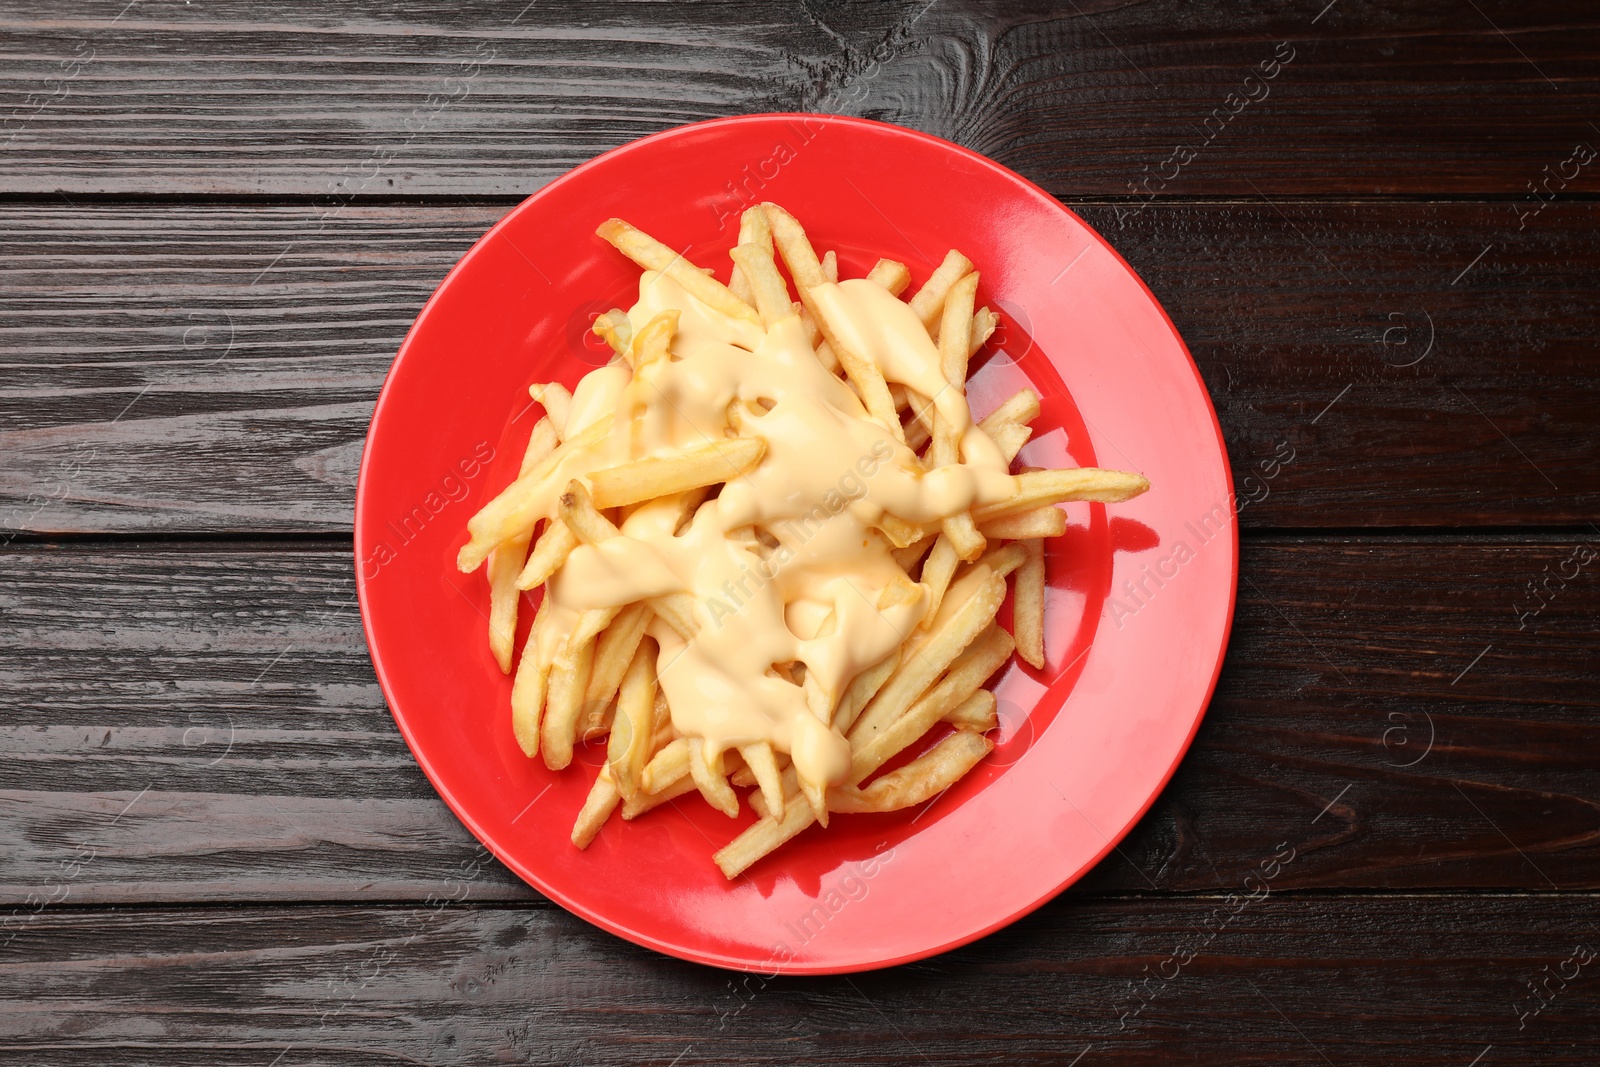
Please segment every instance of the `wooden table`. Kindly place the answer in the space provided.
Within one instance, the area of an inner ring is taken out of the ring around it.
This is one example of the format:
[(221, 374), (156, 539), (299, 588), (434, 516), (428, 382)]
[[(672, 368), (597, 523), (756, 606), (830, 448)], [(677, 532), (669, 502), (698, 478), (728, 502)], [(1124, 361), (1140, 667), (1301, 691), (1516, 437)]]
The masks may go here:
[[(1579, 0), (1253, 3), (820, 3), (305, 3), (90, 0), (79, 5), (13, 2), (0, 11), (0, 348), (0, 703), (0, 1064), (432, 1064), (1472, 1064), (1600, 1062), (1600, 728), (1596, 315), (1600, 308), (1600, 10)], [(370, 408), (398, 343), (427, 294), (479, 234), (530, 191), (604, 149), (679, 123), (745, 111), (820, 109), (889, 119), (970, 145), (1043, 185), (1105, 234), (1149, 283), (1191, 346), (1223, 422), (1245, 507), (1237, 624), (1220, 686), (1192, 752), (1149, 815), (1090, 877), (1011, 929), (926, 963), (847, 978), (747, 981), (638, 949), (567, 915), (490, 860), (435, 796), (394, 727), (371, 671), (352, 597), (351, 494)], [(1293, 849), (1265, 896), (1236, 911), (1226, 901), (1282, 848)]]

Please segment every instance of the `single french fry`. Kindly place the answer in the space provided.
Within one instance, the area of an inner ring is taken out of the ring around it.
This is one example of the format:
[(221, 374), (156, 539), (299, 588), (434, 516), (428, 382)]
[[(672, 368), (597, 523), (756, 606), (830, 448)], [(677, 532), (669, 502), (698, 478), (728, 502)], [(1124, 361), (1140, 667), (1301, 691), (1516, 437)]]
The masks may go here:
[(968, 353), (969, 358), (977, 353), (993, 334), (999, 323), (998, 315), (986, 306), (977, 310), (974, 314), (970, 330)]
[(830, 250), (822, 256), (821, 265), (824, 276), (829, 283), (838, 283), (837, 257), (834, 251)]
[[(753, 245), (765, 249), (770, 253), (772, 246), (770, 231), (767, 227), (764, 213), (758, 206), (747, 209), (742, 213), (736, 245)], [(754, 294), (750, 281), (736, 261), (730, 276), (729, 290), (746, 303), (755, 306)]]
[(720, 752), (708, 757), (704, 738), (688, 738), (689, 766), (691, 776), (704, 799), (714, 808), (731, 817), (737, 817), (739, 810), (738, 798), (724, 776)]
[(876, 523), (876, 528), (881, 531), (894, 548), (904, 548), (921, 540), (927, 534), (920, 525), (908, 522), (885, 512)]
[(952, 286), (958, 279), (971, 272), (973, 264), (963, 255), (952, 248), (940, 265), (912, 298), (909, 304), (932, 335), (940, 319), (944, 302)]
[(1008, 464), (1014, 459), (1031, 436), (1032, 430), (1029, 426), (1018, 423), (1002, 423), (994, 431), (986, 431), (1004, 456)]
[(632, 338), (631, 322), (624, 311), (615, 308), (598, 316), (591, 327), (591, 331), (604, 340), (616, 355), (626, 357), (629, 352)]
[(602, 765), (593, 785), (575, 822), (571, 837), (572, 843), (580, 849), (586, 849), (618, 804), (620, 797), (619, 790), (612, 780), (607, 765)]
[(901, 768), (880, 777), (865, 788), (849, 786), (830, 790), (827, 803), (835, 812), (884, 812), (898, 810), (922, 803), (938, 795), (955, 783), (993, 749), (993, 742), (978, 732), (956, 731), (942, 740), (929, 751)]
[(970, 730), (983, 733), (998, 727), (997, 702), (993, 692), (980, 689), (974, 693), (965, 701), (945, 713), (942, 720), (959, 729)]
[(827, 789), (826, 783), (812, 781), (802, 777), (798, 779), (800, 792), (819, 824), (824, 828), (828, 826)]
[(1045, 662), (1043, 619), (1045, 600), (1045, 565), (1042, 540), (1028, 539), (1019, 542), (1027, 554), (1026, 560), (1015, 573), (1013, 597), (1013, 629), (1019, 655), (1035, 669), (1043, 669)]
[(876, 664), (860, 672), (846, 688), (835, 709), (832, 727), (843, 734), (848, 735), (860, 713), (876, 695), (901, 664), (903, 653), (903, 648), (896, 648)]
[(520, 590), (531, 589), (545, 583), (564, 562), (571, 551), (578, 543), (577, 537), (565, 523), (557, 518), (547, 523), (515, 582), (516, 588)]
[(692, 638), (698, 631), (699, 623), (695, 613), (695, 600), (689, 593), (670, 593), (651, 598), (649, 602), (654, 613), (670, 626), (685, 640)]
[(978, 528), (985, 537), (998, 540), (1020, 540), (1059, 536), (1064, 533), (1067, 525), (1065, 512), (1051, 504), (984, 523)]
[(770, 251), (773, 246), (772, 236), (764, 210), (759, 204), (742, 211), (738, 242), (740, 244), (752, 244)]
[(782, 818), (764, 817), (747, 829), (713, 856), (726, 878), (732, 880), (760, 859), (796, 836), (816, 820), (816, 815), (809, 804), (786, 803)]
[(490, 589), (490, 609), (488, 631), (490, 648), (502, 672), (509, 674), (512, 668), (512, 659), (520, 591), (515, 584), (528, 551), (529, 536), (521, 535), (507, 540), (492, 550), (486, 564)]
[(766, 441), (758, 437), (741, 437), (710, 441), (685, 448), (674, 455), (637, 460), (615, 467), (594, 471), (589, 476), (595, 508), (606, 509), (728, 481), (756, 466), (766, 454)]
[[(524, 451), (519, 468), (519, 476), (526, 473), (553, 453), (561, 442), (561, 428), (549, 414), (536, 423)], [(565, 388), (552, 383), (548, 388), (566, 392)], [(560, 425), (564, 425), (567, 417), (563, 414)]]
[(879, 259), (866, 277), (881, 285), (893, 295), (899, 296), (911, 284), (909, 271), (904, 263), (887, 259)]
[(948, 384), (964, 394), (969, 354), (969, 343), (972, 330), (976, 289), (979, 282), (978, 272), (970, 272), (951, 285), (941, 310), (941, 322), (938, 342), (942, 375)]
[(691, 776), (685, 773), (682, 777), (658, 793), (639, 792), (625, 803), (622, 815), (624, 820), (632, 820), (660, 805), (696, 790), (696, 785)]
[(1019, 484), (1019, 492), (1007, 500), (978, 507), (971, 513), (976, 521), (985, 522), (1030, 510), (1048, 504), (1083, 500), (1113, 503), (1125, 501), (1141, 494), (1149, 488), (1149, 480), (1135, 473), (1093, 468), (1028, 471), (1016, 476)]
[(653, 736), (651, 752), (658, 751), (678, 735), (672, 724), (669, 704), (664, 690), (657, 685), (652, 711)]
[(1008, 576), (1022, 566), (1026, 561), (1027, 555), (1026, 550), (1021, 543), (1012, 543), (991, 550), (977, 561), (989, 569), (990, 573), (1004, 577)]
[(538, 755), (540, 730), (540, 719), (546, 696), (549, 665), (543, 662), (538, 652), (538, 617), (528, 637), (514, 677), (511, 701), (513, 734), (519, 745), (530, 759)]
[(656, 648), (653, 641), (646, 639), (638, 642), (624, 675), (618, 695), (616, 716), (608, 743), (608, 762), (613, 780), (624, 799), (630, 799), (641, 790), (640, 779), (648, 758), (654, 735), (653, 710), (657, 684), (655, 676)]
[(851, 380), (860, 393), (869, 412), (898, 436), (900, 425), (882, 373), (871, 361), (842, 345), (816, 303), (811, 290), (829, 282), (803, 229), (794, 217), (777, 205), (763, 204), (775, 242), (800, 293), (801, 299)]
[(754, 309), (739, 299), (726, 287), (704, 272), (679, 253), (620, 219), (613, 218), (598, 226), (596, 233), (643, 268), (660, 272), (673, 279), (689, 293), (716, 310), (731, 317), (759, 324), (759, 318)]
[[(760, 818), (767, 818), (772, 816), (772, 810), (763, 794), (758, 790), (749, 795), (748, 802), (751, 809)], [(735, 780), (734, 785), (740, 784)]]
[(964, 600), (921, 639), (908, 644), (900, 666), (861, 713), (849, 735), (853, 746), (866, 743), (900, 717), (911, 704), (992, 621), (1004, 598), (1006, 585), (1002, 576), (990, 574), (980, 579)]
[[(606, 708), (615, 697), (643, 636), (651, 615), (648, 604), (642, 602), (629, 605), (619, 610), (597, 641), (583, 705), (592, 712)], [(648, 719), (644, 725), (648, 729)]]
[(894, 607), (909, 603), (921, 598), (924, 594), (918, 583), (913, 582), (903, 574), (895, 574), (880, 591), (875, 605), (880, 612)]
[(581, 613), (567, 636), (565, 650), (574, 650), (583, 644), (595, 642), (598, 637), (615, 619), (622, 609), (618, 606), (585, 610)]
[(891, 554), (898, 566), (909, 575), (937, 541), (934, 535), (926, 535), (913, 543), (902, 548), (891, 549)]
[(933, 621), (960, 560), (956, 549), (948, 536), (941, 534), (924, 562), (920, 579), (922, 584), (927, 588), (929, 596), (929, 607), (920, 625), (925, 630)]
[[(570, 391), (559, 383), (536, 383), (529, 387), (530, 396), (545, 409), (547, 418), (558, 436), (565, 436), (565, 429), (569, 421), (572, 398)], [(521, 470), (525, 472), (532, 465), (525, 454)], [(543, 454), (533, 460), (543, 459)]]
[(634, 335), (627, 358), (638, 373), (658, 362), (670, 360), (670, 343), (677, 330), (681, 312), (675, 310), (666, 310), (655, 316)]
[(574, 642), (575, 633), (551, 668), (548, 686), (547, 705), (541, 726), (541, 751), (546, 766), (552, 770), (560, 770), (571, 764), (579, 717), (584, 709), (583, 701), (594, 652), (593, 636), (580, 642)]
[(978, 558), (986, 548), (986, 540), (977, 528), (971, 514), (964, 512), (945, 519), (941, 526), (944, 537), (948, 538), (959, 558), (964, 561), (970, 562)]
[(588, 490), (581, 481), (574, 479), (568, 485), (559, 500), (559, 519), (571, 530), (578, 540), (586, 544), (595, 545), (620, 535), (616, 526), (598, 510)]
[(1009, 398), (978, 422), (979, 426), (987, 431), (997, 428), (1001, 423), (1030, 423), (1040, 414), (1040, 397), (1032, 388), (1023, 388)]
[(782, 319), (794, 315), (793, 304), (786, 284), (779, 273), (770, 246), (765, 251), (754, 245), (739, 245), (730, 252), (752, 292), (753, 299), (765, 326), (770, 327)]
[[(751, 307), (755, 307), (755, 293), (750, 288), (750, 281), (739, 265), (738, 259), (734, 259), (733, 268), (728, 276), (728, 290)], [(752, 219), (762, 219), (762, 226), (766, 225), (766, 215), (756, 208), (751, 208), (739, 217), (739, 238), (733, 245), (755, 245), (755, 232)], [(771, 235), (767, 235), (766, 246), (773, 246)]]
[[(770, 743), (764, 741), (738, 747), (746, 765), (744, 769), (760, 788), (760, 795), (766, 803), (769, 812), (781, 817), (784, 810), (784, 791), (781, 773), (777, 765), (774, 751)], [(742, 774), (736, 774), (734, 778), (735, 784), (741, 784)]]
[(679, 779), (691, 773), (690, 758), (691, 738), (681, 737), (674, 740), (654, 754), (641, 772), (640, 783), (645, 792), (658, 793)]

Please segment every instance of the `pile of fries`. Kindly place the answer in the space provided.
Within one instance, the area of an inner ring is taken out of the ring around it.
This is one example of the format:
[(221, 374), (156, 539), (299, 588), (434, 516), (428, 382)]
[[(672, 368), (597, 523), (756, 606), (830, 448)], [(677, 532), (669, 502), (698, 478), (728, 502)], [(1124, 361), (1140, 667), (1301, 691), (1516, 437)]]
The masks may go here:
[[(740, 812), (742, 787), (758, 819), (714, 856), (729, 879), (831, 813), (889, 812), (925, 802), (949, 787), (992, 751), (997, 702), (982, 685), (1016, 653), (1034, 668), (1044, 668), (1044, 539), (1065, 531), (1064, 501), (1122, 502), (1149, 488), (1138, 474), (1092, 469), (1005, 471), (1029, 437), (1041, 400), (1024, 388), (976, 424), (997, 452), (1011, 495), (930, 520), (883, 512), (869, 532), (898, 569), (876, 597), (879, 612), (915, 605), (919, 620), (888, 655), (829, 690), (804, 663), (773, 663), (768, 673), (802, 693), (818, 728), (848, 750), (848, 772), (821, 781), (771, 737), (740, 739), (723, 749), (677, 724), (659, 677), (666, 644), (691, 643), (713, 620), (689, 588), (658, 589), (632, 602), (555, 617), (548, 586), (519, 661), (513, 640), (520, 594), (558, 580), (579, 545), (619, 547), (628, 518), (649, 507), (681, 527), (727, 487), (771, 461), (767, 443), (731, 410), (725, 434), (669, 451), (629, 456), (609, 466), (571, 466), (573, 457), (624, 431), (624, 406), (576, 426), (573, 394), (557, 383), (530, 389), (547, 414), (532, 431), (518, 478), (474, 517), (458, 563), (464, 572), (486, 563), (491, 596), (489, 643), (502, 671), (513, 671), (512, 730), (524, 751), (558, 770), (571, 764), (576, 743), (606, 740), (607, 754), (571, 834), (575, 846), (586, 847), (615, 809), (628, 821), (692, 791), (731, 817)], [(906, 301), (937, 352), (938, 369), (956, 396), (929, 397), (886, 375), (853, 335), (838, 329), (823, 300), (839, 282), (836, 254), (819, 254), (796, 219), (777, 205), (761, 204), (744, 213), (728, 284), (622, 220), (609, 219), (597, 233), (646, 271), (671, 280), (700, 307), (757, 330), (802, 329), (819, 364), (859, 400), (858, 411), (892, 437), (901, 469), (921, 474), (963, 462), (963, 430), (949, 415), (966, 413), (967, 367), (999, 323), (988, 307), (975, 307), (979, 276), (966, 258), (954, 250)], [(594, 323), (631, 380), (677, 355), (678, 312), (658, 314), (645, 323), (617, 308)], [(905, 264), (880, 259), (866, 278), (899, 299), (912, 280)], [(1013, 632), (996, 623), (1010, 578)], [(920, 744), (926, 749), (887, 773), (880, 770)], [(774, 246), (795, 286), (796, 301), (777, 265)], [(754, 547), (766, 532), (738, 531)]]

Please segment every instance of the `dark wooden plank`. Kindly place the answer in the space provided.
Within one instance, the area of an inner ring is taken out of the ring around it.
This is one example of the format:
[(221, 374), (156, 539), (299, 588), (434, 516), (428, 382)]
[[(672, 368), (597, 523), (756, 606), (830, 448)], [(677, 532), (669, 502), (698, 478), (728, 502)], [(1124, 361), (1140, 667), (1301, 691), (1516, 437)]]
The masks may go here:
[(4, 217), (15, 223), (4, 306), (6, 380), (0, 387), (0, 447), (13, 459), (0, 474), (5, 527), (63, 530), (348, 531), (361, 449), (375, 398), (401, 339), (439, 279), (505, 209), (347, 209), (323, 223), (321, 211), (299, 208), (142, 207), (81, 211), (65, 206), (12, 208)]
[(701, 5), (608, 2), (319, 4), (271, 13), (243, 0), (195, 5), (171, 2), (60, 11), (48, 5), (14, 5), (2, 22), (0, 191), (330, 194), (523, 194), (603, 150), (675, 124), (750, 111), (815, 110), (869, 115), (937, 133), (984, 151), (1061, 195), (1485, 192), (1522, 196), (1581, 141), (1600, 143), (1584, 116), (1600, 114), (1596, 11), (1581, 0), (1465, 5), (1443, 0), (1399, 6), (1368, 0), (1282, 4), (1258, 0), (1221, 7), (1176, 3), (995, 4), (986, 0), (907, 0), (881, 5), (750, 2)]
[[(352, 599), (352, 562), (344, 548), (28, 547), (0, 552), (0, 750), (0, 901), (10, 904), (341, 899), (416, 900), (447, 892), (474, 858), (476, 846), (435, 797), (389, 718), (369, 665)], [(1205, 891), (1238, 883), (1271, 844), (1287, 839), (1301, 850), (1282, 887), (1600, 887), (1599, 735), (1594, 729), (1600, 581), (1567, 541), (1317, 541), (1247, 540), (1236, 630), (1220, 687), (1194, 749), (1150, 816), (1077, 892)], [(517, 899), (533, 894), (493, 863), (470, 886), (477, 899)], [(1543, 602), (1527, 593), (1528, 581), (1544, 584)]]
[(1600, 1056), (1600, 1000), (1593, 896), (1484, 896), (1470, 902), (1433, 896), (1280, 896), (1263, 882), (1264, 894), (1118, 901), (1059, 901), (982, 942), (924, 963), (856, 976), (798, 979), (740, 976), (675, 961), (623, 943), (554, 908), (238, 909), (41, 914), (0, 956), (0, 1063), (37, 1067), (116, 1063), (131, 1065), (481, 1063), (709, 1065), (823, 1063), (876, 1064), (1213, 1064), (1248, 1065), (1538, 1063), (1589, 1066)]
[[(1600, 314), (1600, 204), (1558, 202), (1520, 225), (1512, 204), (1259, 202), (1082, 208), (1149, 282), (1189, 342), (1219, 408), (1251, 528), (1576, 523), (1600, 519), (1600, 471), (1591, 460), (1600, 420), (1600, 364), (1595, 363), (1592, 323)], [(0, 208), (0, 360), (6, 368), (0, 387), (0, 537), (12, 531), (348, 532), (356, 470), (372, 402), (405, 329), (443, 273), (505, 209), (497, 207), (348, 207), (323, 223), (319, 210), (304, 207), (108, 206), (80, 209), (64, 204)], [(1260, 465), (1293, 453), (1269, 480)]]

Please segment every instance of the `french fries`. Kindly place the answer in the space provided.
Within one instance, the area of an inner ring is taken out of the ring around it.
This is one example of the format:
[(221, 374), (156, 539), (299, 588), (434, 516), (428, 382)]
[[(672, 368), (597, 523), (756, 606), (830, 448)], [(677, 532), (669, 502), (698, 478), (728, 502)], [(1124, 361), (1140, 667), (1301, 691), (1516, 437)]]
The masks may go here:
[[(520, 589), (516, 583), (526, 558), (531, 537), (526, 533), (511, 538), (491, 551), (487, 564), (490, 589), (489, 645), (502, 673), (510, 674)], [(551, 414), (536, 424), (526, 447), (520, 470), (525, 472), (549, 455), (560, 441), (557, 423), (564, 424), (570, 396), (560, 385), (538, 387), (551, 402), (546, 405)]]
[(1148, 490), (1149, 482), (1138, 474), (1094, 468), (1030, 471), (1017, 476), (1022, 487), (1008, 500), (978, 507), (973, 512), (974, 519), (979, 523), (1011, 516), (1043, 506), (1069, 501), (1091, 501), (1110, 503), (1126, 501)]
[(940, 320), (945, 300), (956, 281), (972, 271), (972, 263), (957, 250), (950, 250), (944, 260), (909, 302), (910, 306), (930, 332), (935, 331)]
[(686, 448), (676, 455), (639, 460), (615, 467), (596, 471), (590, 476), (595, 507), (606, 509), (728, 481), (755, 466), (765, 454), (767, 444), (758, 437), (708, 442)]
[(905, 264), (887, 259), (879, 259), (867, 276), (871, 280), (881, 285), (892, 294), (898, 296), (910, 285), (910, 274)]
[[(592, 328), (615, 352), (602, 411), (591, 401), (595, 387), (536, 382), (528, 392), (543, 408), (515, 479), (471, 518), (457, 566), (469, 572), (486, 563), (490, 652), (510, 676), (511, 733), (524, 753), (556, 772), (572, 766), (580, 745), (604, 742), (604, 757), (570, 833), (574, 847), (587, 848), (617, 811), (626, 822), (691, 794), (734, 820), (747, 805), (757, 816), (713, 856), (730, 880), (811, 826), (839, 815), (893, 812), (932, 802), (980, 765), (994, 747), (998, 701), (985, 685), (1017, 655), (1035, 670), (1045, 670), (1046, 539), (1066, 532), (1065, 501), (1122, 502), (1149, 489), (1142, 475), (1097, 469), (1009, 471), (1041, 411), (1039, 393), (1023, 388), (976, 424), (996, 448), (975, 448), (965, 393), (969, 364), (997, 327), (999, 316), (979, 303), (980, 275), (953, 249), (913, 293), (907, 265), (880, 258), (863, 278), (833, 251), (821, 253), (793, 214), (770, 202), (742, 213), (727, 286), (668, 246), (618, 218), (600, 224), (597, 233), (647, 272), (636, 306), (599, 315)], [(514, 642), (521, 593), (541, 597), (520, 656)], [(995, 620), (1010, 593), (1011, 631)]]
[(869, 412), (898, 434), (900, 424), (881, 369), (868, 357), (841, 344), (836, 331), (836, 324), (829, 322), (816, 303), (814, 292), (819, 286), (831, 284), (804, 231), (794, 217), (776, 205), (767, 203), (763, 205), (777, 245), (800, 291), (801, 301), (817, 322), (820, 330), (863, 399)]
[(949, 788), (994, 748), (993, 742), (982, 734), (964, 730), (959, 730), (949, 735), (928, 752), (895, 771), (878, 777), (868, 788), (849, 786), (830, 790), (828, 804), (832, 810), (843, 812), (881, 812), (892, 811), (922, 803)]
[(624, 798), (630, 800), (641, 791), (640, 779), (650, 754), (654, 738), (653, 709), (656, 691), (654, 642), (647, 638), (640, 642), (627, 664), (617, 699), (617, 714), (609, 737), (607, 759), (611, 778)]
[(1042, 539), (1031, 538), (1021, 542), (1028, 556), (1017, 572), (1014, 587), (1014, 620), (1013, 627), (1019, 655), (1035, 669), (1043, 669), (1045, 662), (1044, 638), (1042, 624), (1044, 607), (1045, 565)]
[(661, 272), (680, 284), (692, 295), (726, 315), (754, 322), (759, 321), (755, 310), (725, 287), (703, 272), (681, 254), (619, 219), (613, 218), (602, 224), (597, 231), (599, 235), (644, 269)]

